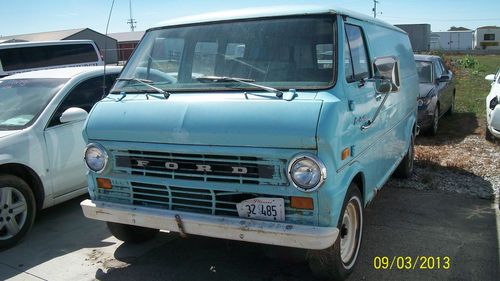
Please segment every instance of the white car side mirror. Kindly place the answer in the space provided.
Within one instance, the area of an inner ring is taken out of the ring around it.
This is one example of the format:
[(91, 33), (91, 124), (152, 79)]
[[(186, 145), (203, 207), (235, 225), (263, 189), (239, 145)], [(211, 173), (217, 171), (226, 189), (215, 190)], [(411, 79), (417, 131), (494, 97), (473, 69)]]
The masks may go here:
[(495, 76), (494, 74), (490, 74), (486, 76), (485, 79), (486, 80), (491, 81), (491, 82), (495, 81)]
[(60, 118), (60, 122), (63, 123), (82, 121), (86, 120), (88, 113), (84, 110), (80, 108), (72, 107), (73, 108), (69, 108), (63, 112)]

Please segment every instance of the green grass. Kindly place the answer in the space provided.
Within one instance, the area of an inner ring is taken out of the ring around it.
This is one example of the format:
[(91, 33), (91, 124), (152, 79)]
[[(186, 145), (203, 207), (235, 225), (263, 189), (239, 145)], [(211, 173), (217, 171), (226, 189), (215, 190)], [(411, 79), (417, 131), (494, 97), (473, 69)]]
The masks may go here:
[(454, 56), (448, 57), (452, 59), (456, 76), (456, 111), (464, 113), (472, 113), (479, 119), (485, 119), (485, 99), (489, 92), (491, 87), (490, 82), (484, 79), (486, 75), (495, 73), (500, 66), (500, 55), (486, 55), (482, 56), (469, 56), (478, 62), (473, 68), (466, 68), (459, 65), (458, 61), (464, 58), (464, 56)]

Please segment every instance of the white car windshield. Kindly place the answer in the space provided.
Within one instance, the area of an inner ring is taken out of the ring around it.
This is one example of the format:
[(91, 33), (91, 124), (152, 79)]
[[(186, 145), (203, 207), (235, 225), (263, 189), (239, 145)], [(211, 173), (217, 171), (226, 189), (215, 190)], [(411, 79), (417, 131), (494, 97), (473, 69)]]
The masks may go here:
[(38, 78), (34, 79), (18, 79), (0, 80), (0, 130), (12, 130), (25, 128), (30, 125), (43, 110), (54, 96), (69, 79)]
[[(258, 89), (247, 84), (239, 83), (234, 80), (221, 78), (237, 78), (267, 86), (283, 89), (298, 88), (325, 88), (331, 86), (334, 80), (334, 74), (336, 46), (334, 46), (335, 22), (333, 17), (314, 16), (316, 17), (296, 17), (223, 22), (161, 28), (148, 31), (120, 76), (123, 80), (116, 83), (113, 92), (146, 92), (152, 90), (142, 83), (137, 82), (137, 78), (165, 91), (200, 90), (224, 90), (245, 88)], [(213, 79), (218, 76), (222, 79)]]

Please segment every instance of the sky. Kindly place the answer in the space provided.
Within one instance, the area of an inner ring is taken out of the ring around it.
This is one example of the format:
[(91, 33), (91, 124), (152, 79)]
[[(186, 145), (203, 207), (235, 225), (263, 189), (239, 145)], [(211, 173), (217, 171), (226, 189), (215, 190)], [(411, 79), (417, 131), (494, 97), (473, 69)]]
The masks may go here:
[[(69, 29), (87, 27), (99, 32), (105, 33), (112, 0), (0, 0), (0, 36)], [(446, 31), (452, 26), (462, 26), (472, 29), (487, 25), (495, 25), (500, 26), (500, 0), (379, 0), (377, 17), (392, 24), (415, 23), (430, 23), (432, 31)], [(145, 30), (159, 22), (178, 17), (222, 10), (264, 6), (283, 5), (316, 4), (344, 8), (366, 14), (372, 15), (373, 0), (329, 0), (254, 0), (248, 1), (224, 0), (132, 0), (133, 17), (137, 22), (136, 30)], [(108, 29), (109, 33), (131, 31), (127, 21), (129, 17), (129, 0), (115, 0)]]

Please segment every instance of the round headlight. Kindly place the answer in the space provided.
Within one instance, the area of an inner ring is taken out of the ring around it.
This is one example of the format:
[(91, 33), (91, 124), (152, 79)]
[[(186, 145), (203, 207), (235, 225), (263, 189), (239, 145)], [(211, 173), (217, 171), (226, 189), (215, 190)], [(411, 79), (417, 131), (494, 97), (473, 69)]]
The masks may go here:
[(85, 150), (85, 158), (84, 158), (86, 166), (92, 171), (97, 173), (101, 173), (106, 167), (108, 160), (108, 156), (105, 150), (101, 145), (95, 143), (91, 143), (89, 144), (88, 144)]
[(288, 171), (289, 177), (294, 186), (298, 189), (305, 192), (311, 192), (317, 189), (323, 182), (326, 178), (326, 169), (323, 163), (315, 156), (311, 154), (303, 154), (295, 157), (290, 163)]

